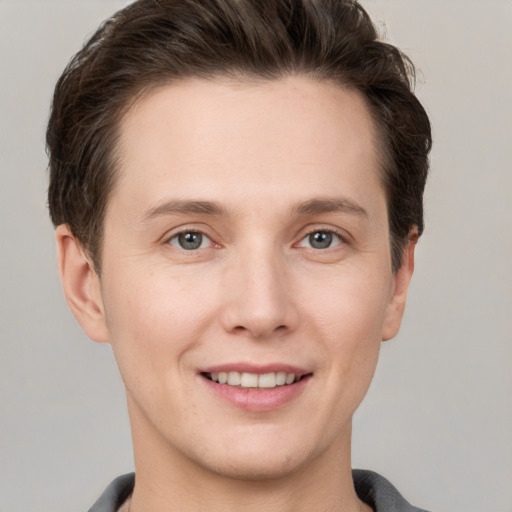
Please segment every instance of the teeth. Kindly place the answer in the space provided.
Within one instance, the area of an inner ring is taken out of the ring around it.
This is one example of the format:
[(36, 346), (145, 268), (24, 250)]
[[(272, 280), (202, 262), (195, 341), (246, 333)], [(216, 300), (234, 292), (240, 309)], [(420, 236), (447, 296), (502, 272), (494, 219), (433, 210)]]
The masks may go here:
[(274, 373), (269, 373), (265, 374), (261, 374), (259, 377), (258, 382), (258, 386), (262, 388), (272, 388), (276, 387), (276, 374)]
[[(277, 373), (276, 374), (276, 384), (277, 386), (281, 386), (285, 384), (286, 382), (286, 373), (284, 372), (279, 372)], [(292, 373), (291, 375), (293, 375)]]
[(231, 386), (239, 386), (245, 388), (274, 388), (277, 386), (289, 385), (298, 380), (295, 374), (282, 372), (274, 372), (263, 374), (232, 372), (214, 372), (208, 375), (212, 381), (222, 384), (227, 384)]
[(232, 386), (237, 386), (241, 384), (241, 377), (239, 372), (229, 372), (228, 375), (228, 379), (227, 383)]
[(286, 374), (285, 384), (290, 384), (295, 380), (295, 376), (292, 374)]
[(258, 375), (256, 374), (247, 373), (243, 373), (241, 374), (240, 383), (241, 387), (250, 388), (254, 388), (258, 387)]

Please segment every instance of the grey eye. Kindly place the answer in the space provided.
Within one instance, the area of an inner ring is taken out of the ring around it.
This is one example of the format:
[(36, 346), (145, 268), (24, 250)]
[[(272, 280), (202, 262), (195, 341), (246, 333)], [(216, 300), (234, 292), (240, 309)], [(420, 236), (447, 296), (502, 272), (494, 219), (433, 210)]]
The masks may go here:
[(198, 232), (189, 231), (185, 232), (179, 233), (170, 239), (170, 244), (181, 249), (188, 250), (196, 250), (202, 248), (210, 242), (209, 238), (205, 234)]
[(308, 235), (308, 240), (311, 247), (317, 249), (324, 249), (330, 247), (332, 243), (333, 239), (333, 234), (329, 232), (325, 231), (318, 231)]
[(319, 250), (326, 249), (339, 245), (343, 242), (342, 238), (334, 232), (327, 230), (317, 230), (319, 231), (314, 231), (305, 236), (300, 242), (299, 246), (306, 247)]

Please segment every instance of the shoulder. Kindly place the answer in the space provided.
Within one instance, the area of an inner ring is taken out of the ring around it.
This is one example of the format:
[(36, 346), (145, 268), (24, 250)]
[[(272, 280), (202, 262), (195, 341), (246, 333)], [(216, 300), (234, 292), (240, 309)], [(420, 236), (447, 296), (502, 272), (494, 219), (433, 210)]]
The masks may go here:
[(108, 486), (100, 497), (96, 502), (89, 510), (89, 512), (116, 512), (123, 503), (128, 497), (132, 493), (135, 481), (135, 473), (128, 473), (117, 478)]
[(377, 512), (428, 512), (422, 509), (412, 506), (387, 479), (374, 472), (365, 470), (353, 470), (352, 474), (354, 482), (354, 486), (357, 494), (360, 499), (369, 505)]

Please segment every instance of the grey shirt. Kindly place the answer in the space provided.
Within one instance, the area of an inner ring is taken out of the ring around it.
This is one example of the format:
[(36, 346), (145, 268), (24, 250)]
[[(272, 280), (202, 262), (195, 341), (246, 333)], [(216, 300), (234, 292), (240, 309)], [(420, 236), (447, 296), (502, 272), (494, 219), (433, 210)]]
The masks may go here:
[[(374, 472), (363, 470), (352, 470), (355, 489), (359, 498), (373, 508), (375, 512), (426, 512), (425, 510), (413, 506), (408, 503), (390, 482), (378, 474)], [(119, 477), (111, 483), (93, 506), (89, 510), (89, 512), (117, 512), (125, 500), (129, 497), (133, 490), (135, 481), (135, 474), (131, 473)]]

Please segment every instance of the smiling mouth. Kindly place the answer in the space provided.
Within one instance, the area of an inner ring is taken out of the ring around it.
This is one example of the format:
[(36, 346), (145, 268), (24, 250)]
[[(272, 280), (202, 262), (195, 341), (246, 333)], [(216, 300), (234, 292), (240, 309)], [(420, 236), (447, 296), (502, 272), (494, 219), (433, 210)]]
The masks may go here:
[(216, 383), (240, 388), (265, 389), (287, 386), (297, 382), (312, 374), (298, 375), (294, 373), (278, 372), (273, 372), (261, 374), (244, 372), (231, 371), (229, 372), (203, 372), (202, 375), (209, 380)]

